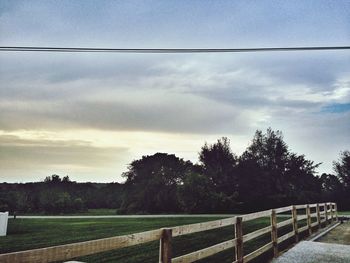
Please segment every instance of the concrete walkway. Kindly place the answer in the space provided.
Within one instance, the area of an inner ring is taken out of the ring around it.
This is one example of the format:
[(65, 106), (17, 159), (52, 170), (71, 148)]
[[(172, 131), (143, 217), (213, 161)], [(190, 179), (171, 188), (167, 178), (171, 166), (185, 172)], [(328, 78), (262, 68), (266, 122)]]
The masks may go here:
[[(209, 218), (213, 217), (214, 218), (220, 217), (225, 218), (237, 216), (241, 215), (239, 214), (161, 214), (157, 215), (47, 215), (49, 216), (41, 215), (17, 215), (16, 219), (17, 218), (22, 219), (77, 219), (110, 218), (195, 218), (200, 217)], [(286, 215), (282, 214), (283, 215), (277, 215), (278, 218), (287, 218), (291, 217), (290, 215)], [(7, 218), (13, 218), (13, 215), (12, 215)]]
[(276, 259), (273, 260), (272, 263), (350, 263), (350, 245), (345, 245), (324, 243), (308, 241), (302, 241), (296, 245), (291, 249)]
[[(109, 218), (185, 218), (190, 218), (203, 217), (207, 218), (214, 217), (233, 217), (237, 215), (238, 214), (190, 214), (192, 215), (186, 214), (183, 215), (179, 214), (161, 214), (159, 215), (63, 215), (49, 216), (45, 216), (37, 215), (39, 216), (31, 215), (26, 216), (24, 215), (19, 215), (15, 218), (22, 219), (78, 219)], [(9, 218), (13, 218), (13, 216), (9, 216)]]

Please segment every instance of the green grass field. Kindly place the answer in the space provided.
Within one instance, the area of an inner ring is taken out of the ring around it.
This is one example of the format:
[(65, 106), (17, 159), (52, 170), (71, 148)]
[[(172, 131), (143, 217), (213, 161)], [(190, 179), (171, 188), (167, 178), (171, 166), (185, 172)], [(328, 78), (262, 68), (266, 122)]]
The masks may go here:
[[(75, 213), (56, 214), (52, 214), (55, 215), (69, 215), (76, 216), (74, 215), (81, 216), (92, 216), (97, 215), (95, 216), (108, 215), (117, 215), (116, 210), (117, 209), (100, 208), (98, 209), (89, 209), (86, 211)], [(39, 213), (24, 213), (20, 214), (17, 215), (49, 215), (51, 214)], [(350, 211), (339, 211), (338, 213), (341, 215), (348, 214), (346, 215), (350, 215)]]
[(350, 211), (338, 211), (338, 214), (341, 215), (350, 215)]
[[(8, 232), (8, 236), (4, 237), (0, 237), (0, 253), (10, 252), (43, 247), (114, 236), (145, 231), (162, 227), (168, 227), (214, 220), (219, 218), (212, 218), (198, 217), (190, 218), (119, 218), (97, 219), (23, 219), (9, 220)], [(159, 242), (151, 242), (146, 244), (107, 252), (78, 259), (85, 262), (121, 262), (125, 263), (138, 262), (157, 262), (158, 256)], [(173, 239), (173, 252), (174, 256), (178, 256), (234, 238), (234, 230), (232, 226), (222, 228), (188, 235), (179, 237)], [(202, 262), (233, 262), (234, 250), (228, 250), (201, 261)], [(244, 234), (266, 226), (270, 223), (269, 218), (262, 218), (244, 224)], [(245, 254), (270, 241), (270, 235), (268, 234), (245, 244)], [(288, 227), (284, 230), (278, 233), (283, 236), (283, 232), (292, 230)]]
[(98, 209), (89, 209), (85, 211), (81, 212), (73, 213), (52, 214), (44, 213), (17, 213), (17, 215), (24, 215), (28, 216), (33, 215), (33, 216), (40, 215), (71, 215), (85, 216), (90, 215), (88, 216), (101, 215), (117, 215), (116, 213), (116, 209), (100, 208)]

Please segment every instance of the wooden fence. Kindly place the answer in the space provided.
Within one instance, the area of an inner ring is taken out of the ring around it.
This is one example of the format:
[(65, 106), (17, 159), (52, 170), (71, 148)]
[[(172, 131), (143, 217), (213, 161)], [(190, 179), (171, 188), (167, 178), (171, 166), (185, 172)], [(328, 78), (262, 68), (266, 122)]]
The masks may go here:
[[(43, 262), (62, 261), (84, 256), (145, 243), (160, 240), (159, 262), (164, 263), (176, 263), (191, 262), (208, 257), (220, 252), (230, 249), (235, 250), (233, 261), (235, 263), (242, 263), (248, 262), (266, 252), (272, 250), (275, 257), (278, 255), (278, 248), (279, 244), (288, 239), (294, 238), (293, 242), (299, 242), (300, 234), (306, 231), (306, 235), (310, 235), (314, 230), (325, 226), (328, 224), (338, 220), (337, 213), (337, 207), (335, 203), (324, 203), (318, 204), (295, 205), (238, 216), (219, 220), (180, 226), (159, 229), (138, 233), (95, 240), (30, 250), (10, 253), (0, 255), (0, 262), (12, 263), (19, 262)], [(172, 238), (180, 236), (224, 227), (227, 226), (233, 226), (232, 230), (235, 234), (235, 238), (194, 252), (173, 258), (172, 255)], [(242, 223), (263, 217), (270, 217), (271, 224), (268, 226), (249, 233), (243, 233)], [(258, 238), (267, 233), (271, 233), (271, 241), (254, 251), (248, 254), (244, 255), (244, 244), (249, 241)], [(278, 229), (289, 225), (293, 226), (293, 231), (278, 237)], [(289, 213), (291, 218), (278, 223), (277, 215), (281, 213)], [(306, 225), (299, 228), (297, 223), (302, 220), (306, 221)], [(305, 210), (305, 214), (298, 213), (301, 209)], [(312, 218), (317, 220), (312, 224)]]

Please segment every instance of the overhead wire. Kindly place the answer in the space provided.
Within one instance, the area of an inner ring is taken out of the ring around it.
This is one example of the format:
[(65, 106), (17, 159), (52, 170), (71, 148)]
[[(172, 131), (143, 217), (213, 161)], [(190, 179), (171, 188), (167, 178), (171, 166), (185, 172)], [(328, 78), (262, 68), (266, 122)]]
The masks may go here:
[(84, 47), (58, 47), (36, 46), (0, 46), (0, 51), (3, 52), (71, 52), (82, 52), (123, 53), (233, 53), (256, 52), (280, 52), (303, 51), (315, 51), (338, 50), (350, 50), (350, 46), (310, 46), (288, 47), (267, 47), (245, 48), (116, 48)]

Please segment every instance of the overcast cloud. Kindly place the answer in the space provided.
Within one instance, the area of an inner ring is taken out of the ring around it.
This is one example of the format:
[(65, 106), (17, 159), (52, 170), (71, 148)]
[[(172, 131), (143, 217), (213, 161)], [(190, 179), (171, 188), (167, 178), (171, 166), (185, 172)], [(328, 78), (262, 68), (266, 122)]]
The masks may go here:
[[(167, 151), (196, 162), (199, 149), (205, 141), (212, 142), (221, 136), (229, 136), (234, 151), (240, 154), (248, 144), (256, 129), (272, 128), (282, 130), (290, 149), (322, 164), (318, 172), (332, 172), (332, 161), (337, 159), (340, 151), (350, 148), (350, 51), (316, 51), (292, 53), (208, 54), (106, 54), (27, 53), (0, 52), (0, 181), (26, 181), (37, 180), (54, 173), (69, 174), (75, 181), (121, 181), (120, 175), (133, 159), (160, 151)], [(11, 1), (0, 0), (0, 46), (67, 46), (131, 48), (164, 48), (168, 47), (229, 48), (275, 46), (350, 45), (350, 3), (345, 1), (182, 1)]]

